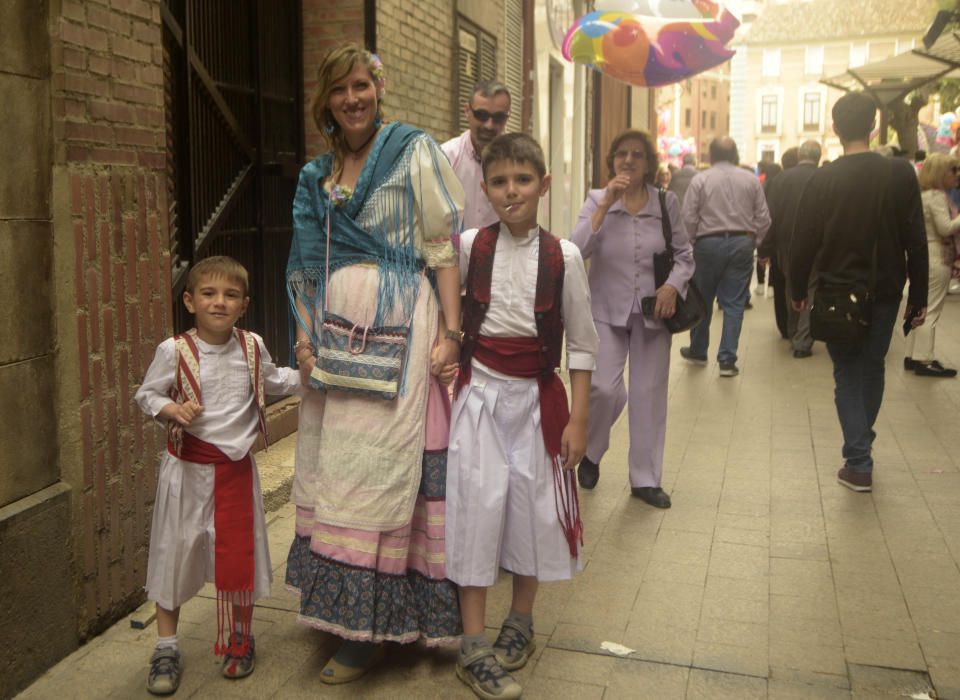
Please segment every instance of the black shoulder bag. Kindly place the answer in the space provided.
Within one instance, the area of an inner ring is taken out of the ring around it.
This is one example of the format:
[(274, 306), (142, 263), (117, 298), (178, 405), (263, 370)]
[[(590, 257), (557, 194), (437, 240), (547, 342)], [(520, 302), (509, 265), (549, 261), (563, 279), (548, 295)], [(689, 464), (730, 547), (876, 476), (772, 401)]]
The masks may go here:
[[(676, 300), (676, 308), (673, 316), (662, 319), (667, 329), (674, 334), (687, 331), (699, 324), (706, 316), (706, 303), (692, 279), (688, 283), (687, 293), (685, 298), (678, 292)], [(665, 251), (654, 254), (653, 259), (655, 285), (658, 290), (665, 283), (674, 265), (674, 256), (672, 238), (672, 228), (666, 204), (666, 191), (660, 187), (658, 192), (661, 211), (662, 232), (665, 243)]]
[(813, 338), (827, 343), (846, 344), (856, 344), (862, 342), (869, 329), (872, 316), (872, 306), (875, 295), (879, 238), (884, 220), (882, 206), (889, 188), (892, 166), (887, 170), (886, 185), (878, 199), (878, 228), (875, 232), (868, 280), (865, 285), (862, 280), (851, 280), (847, 277), (836, 273), (819, 272), (810, 313), (810, 331)]

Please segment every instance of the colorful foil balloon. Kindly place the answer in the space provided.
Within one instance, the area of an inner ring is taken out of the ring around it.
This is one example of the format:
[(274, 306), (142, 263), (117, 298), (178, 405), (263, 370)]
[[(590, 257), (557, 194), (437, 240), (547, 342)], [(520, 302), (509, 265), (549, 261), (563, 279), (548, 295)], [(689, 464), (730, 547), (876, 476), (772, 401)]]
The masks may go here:
[[(724, 46), (731, 40), (740, 22), (724, 7), (711, 0), (689, 0), (689, 4), (705, 18), (669, 18), (625, 12), (619, 9), (600, 9), (580, 17), (567, 32), (562, 49), (565, 59), (575, 62), (587, 64), (610, 76), (640, 87), (655, 87), (677, 83), (729, 60), (736, 53)], [(613, 7), (624, 7), (624, 0), (610, 0)]]

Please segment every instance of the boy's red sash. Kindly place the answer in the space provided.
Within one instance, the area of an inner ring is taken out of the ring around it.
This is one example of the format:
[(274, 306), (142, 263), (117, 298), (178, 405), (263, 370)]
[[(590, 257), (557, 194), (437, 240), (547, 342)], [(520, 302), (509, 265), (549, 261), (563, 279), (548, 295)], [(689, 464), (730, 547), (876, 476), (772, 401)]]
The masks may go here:
[(243, 656), (248, 650), (251, 631), (251, 616), (247, 613), (237, 617), (236, 608), (249, 608), (253, 603), (255, 561), (254, 556), (253, 467), (249, 453), (239, 461), (233, 461), (215, 446), (200, 439), (187, 432), (183, 432), (179, 455), (175, 452), (173, 443), (168, 443), (168, 450), (182, 460), (198, 464), (213, 464), (214, 470), (215, 583), (217, 594), (218, 633), (215, 648), (216, 655)]
[[(217, 655), (243, 656), (249, 647), (251, 620), (249, 613), (238, 619), (236, 608), (249, 608), (253, 603), (254, 575), (253, 467), (249, 453), (240, 461), (233, 461), (215, 446), (187, 432), (175, 420), (168, 423), (168, 452), (191, 463), (214, 465), (215, 584), (217, 592), (218, 633), (215, 649)], [(170, 398), (180, 403), (190, 400), (202, 406), (199, 364), (200, 359), (196, 330), (191, 330), (174, 338), (177, 355), (175, 385)], [(257, 401), (258, 427), (266, 442), (265, 401), (259, 344), (251, 333), (235, 329), (236, 334), (249, 368), (252, 388)]]

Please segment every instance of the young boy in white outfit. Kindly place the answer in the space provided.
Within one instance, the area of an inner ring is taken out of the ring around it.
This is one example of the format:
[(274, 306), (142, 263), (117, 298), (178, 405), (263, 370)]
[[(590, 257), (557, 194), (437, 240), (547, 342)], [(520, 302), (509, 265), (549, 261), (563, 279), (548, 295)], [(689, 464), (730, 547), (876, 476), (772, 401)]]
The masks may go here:
[(222, 674), (229, 678), (243, 678), (254, 670), (255, 654), (251, 625), (254, 600), (269, 594), (272, 579), (261, 490), (251, 450), (259, 434), (265, 436), (264, 395), (290, 395), (301, 386), (297, 370), (275, 367), (259, 335), (233, 327), (249, 305), (247, 270), (236, 261), (223, 255), (200, 260), (189, 273), (182, 301), (195, 316), (196, 328), (161, 342), (135, 399), (143, 411), (168, 425), (168, 449), (161, 462), (151, 530), (146, 587), (149, 599), (156, 601), (158, 637), (146, 688), (156, 695), (173, 694), (180, 683), (181, 660), (176, 633), (180, 607), (211, 580), (217, 587), (218, 635), (215, 652), (223, 657)]
[[(537, 223), (538, 202), (550, 187), (541, 147), (528, 136), (515, 133), (498, 137), (483, 151), (483, 188), (501, 221), (491, 227), (462, 233), (459, 262), (464, 289), (462, 350), (451, 423), (446, 494), (446, 538), (447, 576), (458, 585), (464, 632), (456, 673), (481, 699), (519, 698), (522, 688), (508, 672), (524, 666), (535, 648), (532, 615), (538, 582), (569, 579), (578, 567), (582, 533), (572, 470), (585, 451), (591, 375), (598, 346), (584, 265), (577, 247), (544, 231)], [(510, 611), (492, 648), (484, 636), (486, 589), (494, 583), (501, 567), (513, 573), (513, 597)], [(565, 337), (572, 398), (569, 409), (565, 389), (557, 374)]]

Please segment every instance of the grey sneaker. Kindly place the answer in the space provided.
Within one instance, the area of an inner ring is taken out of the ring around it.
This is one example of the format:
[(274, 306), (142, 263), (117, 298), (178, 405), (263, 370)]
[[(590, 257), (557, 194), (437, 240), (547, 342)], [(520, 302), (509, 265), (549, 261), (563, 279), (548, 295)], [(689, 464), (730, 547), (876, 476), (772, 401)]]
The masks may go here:
[(686, 360), (692, 363), (700, 365), (706, 365), (708, 360), (707, 355), (698, 355), (693, 353), (690, 347), (686, 346), (680, 348), (680, 355)]
[(147, 682), (147, 690), (153, 695), (170, 695), (176, 692), (179, 686), (181, 671), (181, 656), (179, 650), (171, 648), (156, 648), (150, 660), (150, 669)]
[(536, 648), (536, 644), (532, 634), (532, 630), (510, 619), (505, 619), (499, 634), (493, 646), (494, 652), (502, 667), (508, 671), (517, 670), (524, 667)]
[(837, 473), (838, 483), (856, 492), (868, 492), (872, 491), (872, 474), (869, 472), (857, 472), (844, 465)]
[[(234, 656), (228, 651), (224, 656), (221, 668), (222, 675), (227, 678), (236, 679), (243, 678), (250, 675), (255, 670), (255, 645), (253, 636), (250, 635), (248, 649), (242, 656)], [(234, 639), (234, 644), (239, 646), (240, 642), (240, 634), (235, 632)]]
[(719, 368), (719, 376), (724, 377), (733, 377), (739, 375), (739, 370), (736, 365), (736, 364), (732, 362), (726, 363), (720, 363)]
[(476, 649), (468, 655), (459, 654), (456, 666), (456, 675), (462, 681), (479, 697), (485, 700), (515, 700), (521, 697), (522, 687), (501, 665), (489, 645)]

